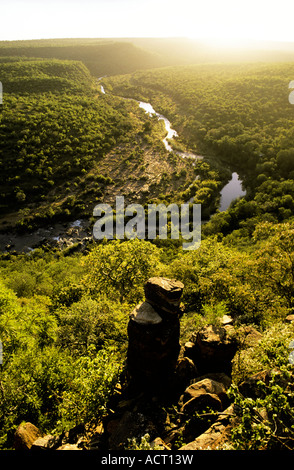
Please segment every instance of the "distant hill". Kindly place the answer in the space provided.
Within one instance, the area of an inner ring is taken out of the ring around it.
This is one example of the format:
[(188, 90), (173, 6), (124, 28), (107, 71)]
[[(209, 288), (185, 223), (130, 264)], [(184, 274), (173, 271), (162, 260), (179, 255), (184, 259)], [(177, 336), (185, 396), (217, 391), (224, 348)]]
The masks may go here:
[(0, 57), (17, 56), (33, 58), (47, 58), (82, 61), (94, 76), (98, 77), (106, 75), (112, 75), (130, 73), (140, 70), (169, 66), (195, 64), (199, 63), (248, 61), (253, 62), (260, 61), (265, 62), (290, 61), (294, 60), (294, 43), (269, 43), (263, 42), (249, 43), (237, 48), (233, 43), (231, 47), (225, 47), (220, 44), (215, 45), (185, 38), (141, 38), (85, 39), (53, 39), (22, 41), (0, 41)]
[(31, 59), (21, 59), (17, 57), (0, 57), (0, 75), (2, 83), (5, 84), (5, 93), (10, 93), (21, 94), (25, 93), (64, 92), (81, 92), (85, 93), (86, 89), (92, 84), (93, 78), (85, 65), (77, 61), (62, 61), (54, 59), (49, 60)]
[(17, 46), (15, 42), (11, 43), (0, 43), (0, 57), (10, 56), (14, 56), (36, 58), (50, 58), (66, 60), (73, 60), (82, 61), (94, 76), (98, 77), (104, 75), (122, 74), (132, 72), (138, 69), (152, 68), (165, 65), (156, 54), (139, 48), (133, 44), (126, 42), (116, 42), (110, 41), (106, 43), (88, 44), (84, 42), (73, 44), (58, 42), (56, 46), (54, 42), (43, 45), (43, 41), (35, 42), (32, 46), (26, 41), (20, 41)]

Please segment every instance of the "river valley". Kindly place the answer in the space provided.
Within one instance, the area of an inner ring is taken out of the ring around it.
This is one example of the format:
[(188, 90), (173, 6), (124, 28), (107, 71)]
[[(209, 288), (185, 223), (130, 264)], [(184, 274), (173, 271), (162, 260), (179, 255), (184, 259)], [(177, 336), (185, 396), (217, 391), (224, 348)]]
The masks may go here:
[[(20, 235), (12, 232), (0, 234), (0, 250), (3, 251), (29, 252), (33, 251), (36, 246), (48, 242), (62, 249), (69, 247), (77, 243), (82, 244), (92, 238), (89, 220), (76, 220), (64, 224), (58, 223), (46, 228), (41, 228), (33, 232)], [(171, 142), (174, 137), (178, 136), (177, 131), (173, 129), (169, 120), (164, 116), (156, 111), (150, 103), (134, 100), (132, 101), (137, 101), (138, 105), (150, 116), (156, 116), (159, 120), (163, 120), (167, 134), (163, 140), (164, 145), (167, 151), (172, 152), (184, 158), (190, 158), (196, 161), (205, 157), (193, 153), (180, 151), (173, 149)], [(221, 198), (219, 210), (222, 212), (228, 209), (229, 205), (235, 199), (243, 196), (247, 193), (242, 189), (242, 184), (237, 173), (233, 171), (231, 180), (225, 185), (221, 191)], [(103, 94), (106, 94), (104, 87), (100, 83), (100, 89)], [(126, 97), (121, 99), (132, 99)]]

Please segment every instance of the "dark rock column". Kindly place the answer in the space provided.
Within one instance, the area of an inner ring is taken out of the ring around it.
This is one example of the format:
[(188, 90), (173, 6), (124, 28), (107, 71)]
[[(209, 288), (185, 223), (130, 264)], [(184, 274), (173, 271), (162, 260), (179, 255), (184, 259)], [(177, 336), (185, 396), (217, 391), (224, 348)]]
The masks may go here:
[(127, 366), (128, 374), (133, 385), (142, 391), (158, 391), (167, 387), (170, 380), (175, 369), (180, 349), (179, 336), (180, 338), (180, 324), (179, 319), (181, 315), (180, 302), (181, 297), (184, 286), (181, 282), (164, 278), (155, 277), (148, 280), (145, 286), (145, 296), (146, 300), (135, 308), (131, 314), (128, 326), (128, 332), (129, 342), (128, 347)]

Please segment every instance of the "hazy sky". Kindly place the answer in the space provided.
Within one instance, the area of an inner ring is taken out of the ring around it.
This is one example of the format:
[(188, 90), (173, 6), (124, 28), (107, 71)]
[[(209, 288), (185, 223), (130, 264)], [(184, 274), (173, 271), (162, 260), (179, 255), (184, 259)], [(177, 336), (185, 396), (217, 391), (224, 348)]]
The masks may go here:
[(136, 0), (0, 0), (0, 40), (76, 37), (177, 37), (207, 38), (223, 40), (244, 39), (294, 41), (294, 0)]

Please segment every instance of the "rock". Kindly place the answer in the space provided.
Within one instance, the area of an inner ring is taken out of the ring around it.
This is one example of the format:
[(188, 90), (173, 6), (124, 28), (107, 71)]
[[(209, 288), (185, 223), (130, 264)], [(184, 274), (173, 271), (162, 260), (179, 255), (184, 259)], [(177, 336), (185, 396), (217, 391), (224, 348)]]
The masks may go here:
[(63, 445), (56, 449), (58, 450), (57, 451), (63, 450), (61, 451), (68, 450), (72, 451), (75, 450), (80, 450), (78, 451), (83, 450), (77, 446), (79, 445), (73, 444), (65, 444)]
[(16, 431), (15, 430), (14, 441), (14, 446), (15, 450), (30, 450), (33, 444), (38, 438), (42, 437), (42, 434), (38, 428), (31, 423), (30, 422), (26, 422), (26, 423), (19, 425)]
[(161, 277), (154, 277), (149, 279), (146, 283), (144, 287), (146, 300), (152, 305), (162, 310), (171, 314), (178, 314), (180, 306), (180, 301), (184, 286), (180, 281), (173, 280)]
[(150, 446), (152, 450), (171, 450), (169, 446), (159, 437), (156, 437), (151, 443), (150, 441)]
[(116, 422), (112, 429), (107, 428), (111, 433), (108, 440), (109, 450), (119, 450), (124, 448), (128, 444), (128, 440), (134, 438), (140, 441), (141, 437), (148, 434), (153, 438), (156, 431), (154, 425), (142, 413), (126, 411), (123, 415), (120, 420)]
[(263, 335), (257, 330), (253, 327), (249, 325), (245, 325), (238, 328), (238, 332), (241, 337), (242, 347), (245, 348), (254, 347), (263, 337)]
[(241, 394), (246, 397), (255, 399), (261, 396), (261, 393), (258, 384), (259, 380), (260, 381), (264, 382), (268, 386), (271, 378), (271, 372), (267, 370), (265, 370), (255, 374), (248, 378), (240, 384), (238, 388)]
[(232, 364), (231, 362), (237, 350), (238, 345), (235, 337), (227, 332), (226, 328), (213, 325), (207, 325), (197, 333), (195, 341), (195, 346), (191, 352), (192, 358), (196, 365), (200, 373), (215, 372), (223, 372), (231, 376)]
[(213, 373), (208, 373), (202, 376), (197, 377), (197, 380), (193, 381), (195, 382), (193, 383), (201, 381), (204, 379), (210, 379), (216, 382), (218, 382), (222, 384), (224, 386), (225, 390), (228, 390), (230, 387), (232, 383), (232, 379), (224, 373), (220, 372), (217, 372)]
[(224, 413), (220, 415), (216, 421), (202, 434), (193, 441), (181, 447), (178, 451), (197, 450), (206, 450), (210, 449), (212, 450), (223, 449), (227, 445), (229, 446), (230, 441), (230, 437), (232, 429), (238, 424), (239, 418), (235, 417), (234, 412), (234, 405), (232, 405), (226, 409)]
[(207, 392), (203, 390), (199, 390), (192, 399), (187, 402), (182, 406), (181, 411), (186, 414), (191, 415), (196, 412), (203, 412), (208, 409), (215, 411), (222, 411), (223, 407), (222, 406), (222, 402), (218, 395)]
[(223, 326), (228, 325), (233, 323), (233, 321), (232, 317), (228, 315), (224, 315), (221, 320), (221, 323)]
[(190, 385), (185, 391), (182, 397), (183, 403), (184, 403), (195, 397), (198, 393), (199, 390), (202, 390), (208, 393), (211, 393), (219, 395), (227, 393), (226, 392), (226, 390), (223, 384), (221, 383), (208, 378), (204, 379), (196, 382)]
[(184, 390), (191, 381), (197, 377), (198, 373), (197, 369), (194, 363), (190, 358), (186, 357), (183, 357), (178, 359), (175, 370), (175, 387), (180, 390)]
[(127, 370), (130, 378), (136, 389), (157, 391), (169, 387), (169, 383), (172, 378), (176, 365), (180, 350), (180, 345), (179, 341), (180, 333), (180, 325), (179, 318), (180, 312), (179, 305), (183, 287), (182, 283), (164, 278), (151, 278), (146, 282), (145, 287), (146, 301), (138, 305), (131, 314), (128, 326), (128, 337)]
[(158, 324), (162, 322), (162, 318), (158, 315), (152, 306), (147, 302), (143, 302), (137, 306), (133, 311), (130, 316), (131, 319), (136, 322), (139, 323), (147, 325), (149, 324), (153, 325)]
[(204, 379), (189, 386), (181, 397), (179, 401), (179, 405), (181, 406), (181, 412), (192, 414), (196, 411), (201, 411), (208, 407), (216, 411), (221, 411), (223, 408), (223, 404), (226, 403), (227, 405), (227, 399), (226, 390), (223, 384), (210, 379)]
[(292, 323), (294, 320), (294, 314), (290, 314), (286, 317), (286, 321)]
[(62, 439), (61, 436), (57, 436), (47, 435), (43, 437), (39, 437), (36, 441), (35, 440), (31, 447), (31, 450), (53, 450), (59, 447), (61, 443)]
[(157, 324), (142, 324), (130, 319), (128, 326), (128, 336), (129, 340), (127, 360), (128, 372), (131, 378), (139, 384), (141, 389), (152, 387), (157, 388), (159, 385), (164, 383), (173, 372), (176, 364), (180, 348), (179, 341), (179, 331), (180, 329), (179, 322), (171, 325), (167, 325), (163, 323)]

